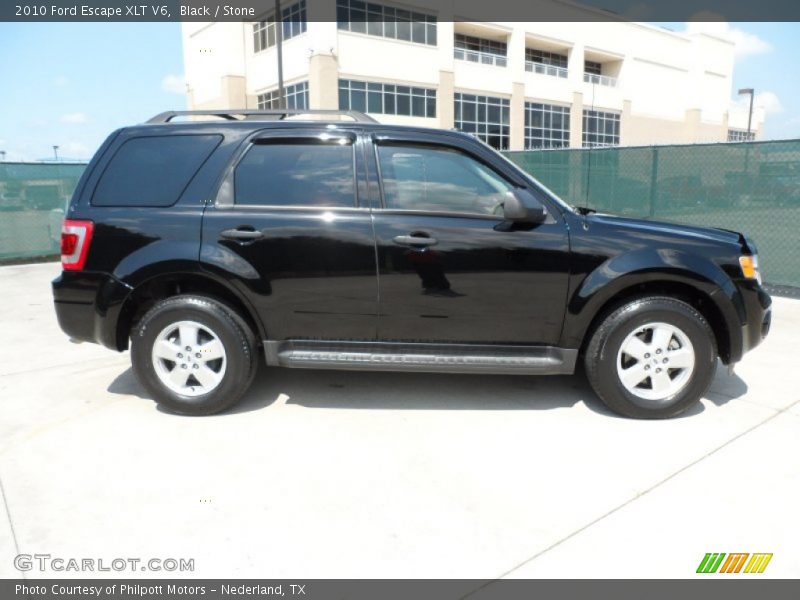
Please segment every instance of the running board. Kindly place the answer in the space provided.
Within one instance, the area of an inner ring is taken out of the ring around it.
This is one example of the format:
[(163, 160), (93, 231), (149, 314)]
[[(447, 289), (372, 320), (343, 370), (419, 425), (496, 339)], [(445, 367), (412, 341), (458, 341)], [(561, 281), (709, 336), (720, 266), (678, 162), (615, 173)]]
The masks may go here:
[(411, 343), (296, 340), (279, 341), (263, 341), (267, 365), (299, 368), (456, 373), (526, 374), (573, 374), (578, 350), (544, 346), (514, 346), (502, 345)]

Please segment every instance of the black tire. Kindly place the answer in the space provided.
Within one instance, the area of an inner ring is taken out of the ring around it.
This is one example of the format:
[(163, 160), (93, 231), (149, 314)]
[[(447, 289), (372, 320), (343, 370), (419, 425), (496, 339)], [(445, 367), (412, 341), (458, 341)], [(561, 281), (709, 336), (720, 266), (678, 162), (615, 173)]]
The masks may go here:
[[(712, 383), (716, 366), (717, 352), (715, 337), (708, 323), (701, 313), (685, 302), (670, 297), (648, 296), (631, 300), (608, 314), (594, 332), (586, 349), (584, 359), (588, 379), (599, 398), (613, 411), (626, 417), (652, 419), (673, 417), (684, 412), (697, 403)], [(622, 343), (633, 332), (649, 323), (661, 322), (679, 328), (688, 338), (694, 350), (694, 368), (684, 386), (675, 393), (660, 400), (646, 400), (629, 391), (622, 382), (617, 370), (617, 361)]]
[[(258, 356), (255, 336), (251, 328), (233, 309), (214, 299), (202, 296), (180, 295), (159, 302), (144, 315), (132, 333), (131, 360), (136, 378), (149, 394), (162, 406), (173, 412), (186, 415), (208, 415), (220, 412), (234, 405), (250, 386), (257, 370)], [(179, 321), (192, 321), (202, 326), (204, 331), (212, 332), (223, 346), (225, 353), (225, 369), (221, 379), (211, 391), (197, 395), (184, 395), (166, 386), (157, 373), (152, 354), (154, 344), (162, 331)]]

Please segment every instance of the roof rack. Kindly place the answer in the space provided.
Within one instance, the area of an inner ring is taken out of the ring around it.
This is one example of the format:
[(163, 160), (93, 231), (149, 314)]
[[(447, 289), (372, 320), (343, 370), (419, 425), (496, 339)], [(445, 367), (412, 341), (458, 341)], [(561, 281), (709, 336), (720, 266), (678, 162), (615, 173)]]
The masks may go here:
[(157, 124), (168, 123), (177, 117), (188, 116), (215, 116), (225, 120), (233, 121), (246, 120), (283, 120), (289, 117), (301, 115), (320, 115), (343, 116), (351, 118), (355, 122), (375, 123), (379, 122), (362, 112), (349, 110), (321, 110), (285, 109), (272, 109), (270, 110), (202, 110), (168, 111), (160, 113), (148, 120), (146, 124)]

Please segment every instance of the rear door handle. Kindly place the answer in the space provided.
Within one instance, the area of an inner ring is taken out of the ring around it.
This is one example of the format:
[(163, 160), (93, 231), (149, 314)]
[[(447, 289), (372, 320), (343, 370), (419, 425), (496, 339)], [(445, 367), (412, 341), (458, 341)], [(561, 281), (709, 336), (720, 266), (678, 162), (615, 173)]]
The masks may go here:
[(431, 246), (436, 244), (439, 242), (435, 238), (429, 237), (423, 237), (411, 235), (400, 235), (393, 238), (394, 243), (401, 245), (412, 246)]
[(250, 241), (262, 238), (264, 236), (263, 232), (249, 228), (238, 228), (234, 229), (229, 229), (225, 230), (220, 233), (221, 238), (243, 241)]

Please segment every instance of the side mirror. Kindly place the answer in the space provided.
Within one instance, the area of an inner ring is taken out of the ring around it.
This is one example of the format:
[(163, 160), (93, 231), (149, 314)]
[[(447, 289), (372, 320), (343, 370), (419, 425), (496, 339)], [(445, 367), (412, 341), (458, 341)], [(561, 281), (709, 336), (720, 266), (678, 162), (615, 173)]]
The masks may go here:
[(510, 221), (526, 223), (541, 223), (547, 218), (547, 209), (531, 192), (525, 189), (517, 189), (513, 192), (509, 193), (503, 205), (503, 214), (505, 219)]

